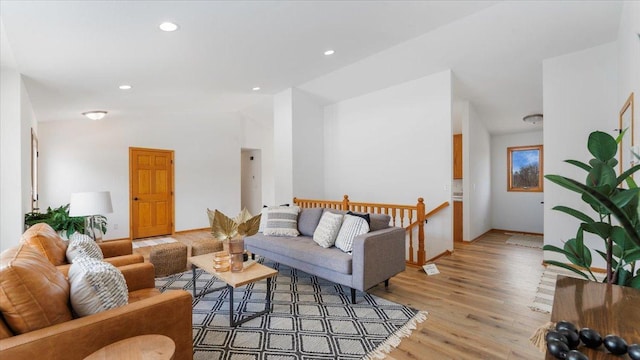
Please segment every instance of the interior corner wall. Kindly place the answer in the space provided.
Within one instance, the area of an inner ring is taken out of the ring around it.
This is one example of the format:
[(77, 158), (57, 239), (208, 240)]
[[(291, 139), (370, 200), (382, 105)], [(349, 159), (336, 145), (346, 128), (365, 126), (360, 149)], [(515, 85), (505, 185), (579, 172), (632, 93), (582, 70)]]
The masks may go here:
[(17, 244), (23, 231), (24, 215), (22, 205), (21, 154), (22, 150), (21, 99), (21, 82), (20, 75), (16, 70), (2, 67), (0, 71), (0, 247), (2, 251)]
[(104, 239), (129, 238), (129, 147), (133, 147), (174, 150), (175, 194), (175, 231), (209, 228), (206, 208), (217, 209), (231, 216), (240, 212), (241, 120), (239, 114), (159, 113), (144, 113), (126, 117), (108, 116), (100, 121), (77, 120), (46, 122), (39, 123), (41, 178), (41, 207), (56, 207), (68, 203), (72, 192), (110, 190), (114, 212), (107, 215), (108, 229)]
[[(325, 107), (324, 152), (325, 198), (339, 200), (347, 193), (352, 201), (376, 202), (415, 205), (418, 197), (423, 197), (428, 211), (446, 201), (451, 202), (452, 164), (452, 106), (451, 71), (447, 70), (439, 73), (370, 93)], [(427, 239), (427, 259), (453, 248), (452, 235), (452, 207), (448, 207), (431, 219), (426, 227)]]
[(261, 186), (262, 202), (260, 206), (268, 204), (275, 204), (274, 185), (274, 147), (273, 100), (270, 98), (267, 110), (252, 111), (248, 109), (243, 110), (241, 114), (242, 118), (242, 148), (247, 149), (259, 149), (260, 153), (261, 167), (260, 171), (261, 177)]
[(274, 173), (274, 196), (275, 204), (290, 203), (294, 195), (293, 190), (293, 89), (290, 88), (274, 95), (274, 121), (273, 125), (274, 161), (273, 165)]
[(32, 212), (32, 196), (31, 167), (32, 163), (31, 158), (32, 145), (31, 140), (31, 134), (32, 128), (37, 137), (37, 123), (30, 99), (21, 77), (20, 86), (21, 93), (20, 97), (21, 107), (20, 111), (21, 127), (20, 135), (21, 145), (21, 201), (22, 213)]
[[(618, 98), (617, 104), (621, 107), (633, 91), (634, 95), (634, 113), (635, 117), (634, 136), (634, 145), (640, 144), (640, 1), (624, 1), (620, 22), (617, 42), (618, 50), (618, 67), (619, 71)], [(636, 181), (638, 177), (636, 174)]]
[[(542, 131), (533, 131), (531, 132), (497, 135), (491, 136), (491, 219), (492, 228), (517, 232), (544, 233), (545, 229), (543, 202), (546, 194), (542, 192), (508, 192), (507, 147), (537, 145), (544, 145), (543, 153), (543, 172), (548, 173), (546, 154), (548, 153)], [(547, 183), (544, 183), (544, 191), (547, 192)], [(545, 128), (547, 124), (547, 116), (545, 112)]]
[(324, 145), (323, 141), (324, 129), (324, 109), (312, 96), (301, 90), (292, 88), (293, 104), (292, 145), (292, 189), (294, 197), (309, 199), (322, 199), (324, 195)]
[[(618, 128), (618, 116), (620, 105), (617, 96), (618, 82), (616, 43), (610, 43), (542, 61), (543, 63), (544, 145), (545, 174), (558, 174), (584, 182), (585, 171), (563, 162), (567, 159), (586, 161), (592, 157), (587, 150), (587, 140), (590, 133), (597, 130), (608, 132), (615, 136), (612, 130)], [(581, 201), (579, 195), (545, 180), (544, 213), (545, 244), (563, 247), (562, 242), (574, 237), (580, 222), (566, 214), (551, 210), (553, 206), (561, 205), (568, 206), (592, 215), (594, 211)], [(591, 248), (603, 249), (602, 240), (585, 233), (585, 242)], [(597, 254), (593, 253), (593, 267), (604, 267), (606, 262)], [(544, 252), (545, 259), (567, 261), (562, 256), (549, 252)]]
[(463, 232), (463, 240), (470, 241), (475, 239), (491, 229), (491, 189), (492, 179), (491, 168), (492, 164), (491, 157), (491, 136), (471, 103), (467, 103), (468, 109), (468, 117), (463, 123)]

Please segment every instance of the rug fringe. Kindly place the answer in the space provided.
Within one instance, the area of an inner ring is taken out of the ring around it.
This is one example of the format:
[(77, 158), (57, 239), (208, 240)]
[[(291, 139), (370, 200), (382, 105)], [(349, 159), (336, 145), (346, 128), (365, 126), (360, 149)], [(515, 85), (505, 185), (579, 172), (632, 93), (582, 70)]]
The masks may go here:
[(417, 328), (417, 325), (423, 322), (427, 319), (428, 311), (417, 311), (419, 312), (402, 327), (392, 334), (381, 344), (362, 358), (363, 360), (384, 359), (392, 350), (398, 346), (403, 338), (410, 336), (413, 331)]
[(532, 335), (529, 339), (530, 343), (536, 347), (540, 352), (544, 352), (546, 349), (546, 342), (545, 338), (548, 331), (554, 329), (556, 324), (553, 322), (547, 322), (547, 323), (539, 327)]

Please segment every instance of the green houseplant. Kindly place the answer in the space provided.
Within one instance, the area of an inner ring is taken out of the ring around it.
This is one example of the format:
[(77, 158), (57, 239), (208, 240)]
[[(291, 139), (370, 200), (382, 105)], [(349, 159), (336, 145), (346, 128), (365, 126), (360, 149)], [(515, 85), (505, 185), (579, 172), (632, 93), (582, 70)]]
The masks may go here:
[(547, 260), (546, 263), (562, 267), (579, 274), (587, 279), (597, 280), (591, 270), (592, 258), (591, 250), (584, 244), (584, 232), (596, 234), (604, 243), (603, 249), (594, 249), (606, 261), (606, 275), (604, 282), (636, 288), (640, 289), (640, 267), (635, 267), (640, 258), (640, 236), (639, 189), (632, 176), (636, 171), (640, 170), (640, 165), (636, 165), (619, 175), (615, 172), (618, 162), (615, 157), (618, 150), (618, 145), (625, 132), (615, 139), (607, 133), (596, 131), (590, 134), (587, 145), (589, 151), (594, 157), (587, 164), (576, 160), (566, 160), (566, 162), (587, 171), (585, 183), (559, 175), (546, 175), (545, 178), (554, 183), (581, 195), (581, 200), (590, 206), (597, 216), (593, 217), (581, 211), (565, 206), (555, 206), (553, 209), (572, 216), (580, 221), (575, 238), (567, 240), (562, 248), (551, 245), (544, 245), (543, 250), (563, 254), (571, 263), (579, 268), (557, 261)]
[[(85, 233), (85, 217), (75, 217), (69, 216), (69, 204), (68, 204), (55, 208), (48, 207), (46, 213), (32, 212), (25, 214), (25, 225), (29, 227), (37, 223), (45, 222), (50, 225), (53, 229), (69, 238), (74, 232)], [(94, 230), (99, 230), (106, 234), (107, 226), (107, 218), (101, 215), (95, 216)]]

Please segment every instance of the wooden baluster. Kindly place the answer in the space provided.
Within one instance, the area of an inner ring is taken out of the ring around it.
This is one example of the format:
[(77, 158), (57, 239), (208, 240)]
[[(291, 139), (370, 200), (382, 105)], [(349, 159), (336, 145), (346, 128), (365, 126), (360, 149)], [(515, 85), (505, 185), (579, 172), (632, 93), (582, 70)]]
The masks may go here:
[(426, 261), (425, 240), (424, 226), (425, 224), (425, 208), (424, 199), (420, 197), (418, 200), (417, 207), (418, 231), (418, 265), (420, 266), (424, 265)]
[(405, 211), (404, 209), (400, 209), (400, 218), (401, 220), (400, 227), (404, 227), (404, 223)]
[(393, 224), (394, 228), (396, 225), (396, 220), (397, 214), (396, 210), (397, 210), (396, 208), (392, 208), (392, 214)]
[(412, 229), (409, 229), (408, 234), (409, 232), (409, 261), (410, 263), (414, 263), (414, 256), (413, 237), (413, 233)]
[(342, 210), (347, 211), (349, 210), (349, 200), (348, 195), (345, 194), (343, 198), (342, 207), (343, 207)]

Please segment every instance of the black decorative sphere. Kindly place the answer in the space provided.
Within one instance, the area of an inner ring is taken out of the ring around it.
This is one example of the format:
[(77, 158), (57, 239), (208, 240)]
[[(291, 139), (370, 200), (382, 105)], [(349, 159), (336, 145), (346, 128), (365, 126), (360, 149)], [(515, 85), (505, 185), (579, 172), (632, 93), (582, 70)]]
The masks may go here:
[(544, 339), (548, 342), (552, 340), (557, 340), (569, 345), (569, 342), (566, 336), (557, 331), (553, 330), (549, 330), (551, 331), (548, 331)]
[(578, 350), (572, 350), (567, 353), (566, 360), (589, 360), (589, 358)]
[(568, 341), (569, 348), (572, 349), (576, 349), (580, 343), (580, 339), (579, 334), (575, 332), (567, 329), (562, 329), (558, 331), (558, 332), (566, 337)]
[(591, 348), (596, 348), (601, 345), (603, 341), (601, 335), (595, 330), (588, 328), (584, 328), (580, 330), (580, 340), (584, 343), (586, 347)]
[(616, 335), (607, 335), (604, 339), (603, 343), (606, 349), (613, 354), (618, 355), (622, 355), (626, 353), (628, 348), (627, 343), (620, 337)]
[(633, 360), (640, 360), (640, 345), (638, 344), (633, 344), (628, 346), (627, 350), (629, 357)]
[(564, 329), (575, 332), (577, 333), (578, 331), (576, 327), (573, 323), (566, 321), (559, 321), (556, 325), (556, 330), (562, 330)]
[(555, 358), (560, 359), (565, 359), (570, 349), (569, 349), (568, 345), (558, 340), (552, 340), (547, 342), (547, 349)]

